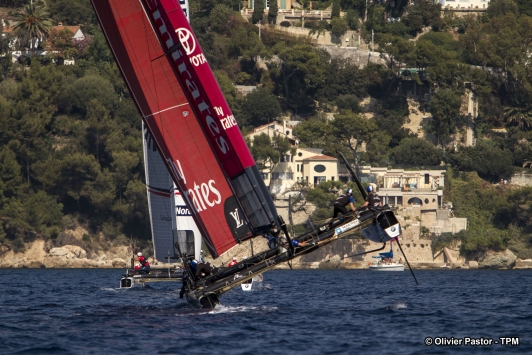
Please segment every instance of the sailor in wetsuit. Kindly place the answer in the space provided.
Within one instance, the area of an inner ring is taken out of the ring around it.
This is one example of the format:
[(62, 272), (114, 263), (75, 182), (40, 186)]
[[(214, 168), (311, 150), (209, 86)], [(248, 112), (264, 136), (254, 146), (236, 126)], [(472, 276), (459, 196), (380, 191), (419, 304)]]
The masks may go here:
[(196, 269), (195, 274), (196, 278), (202, 278), (211, 275), (217, 268), (213, 265), (207, 262), (202, 262), (204, 263), (199, 263), (196, 265)]
[(366, 207), (369, 209), (380, 209), (382, 206), (382, 202), (380, 196), (375, 192), (373, 187), (370, 185), (371, 186), (367, 186), (366, 190), (368, 193), (366, 200), (362, 207)]
[(338, 197), (334, 203), (334, 208), (333, 217), (329, 223), (329, 228), (331, 228), (334, 221), (337, 217), (339, 213), (341, 213), (345, 216), (348, 212), (345, 206), (350, 205), (352, 212), (355, 212), (354, 201), (354, 199), (352, 193), (352, 189), (348, 189), (345, 194), (343, 194)]
[(139, 252), (137, 255), (138, 256), (138, 260), (140, 264), (140, 266), (136, 266), (135, 269), (135, 270), (140, 272), (141, 273), (148, 273), (148, 272), (150, 269), (150, 265), (147, 259)]

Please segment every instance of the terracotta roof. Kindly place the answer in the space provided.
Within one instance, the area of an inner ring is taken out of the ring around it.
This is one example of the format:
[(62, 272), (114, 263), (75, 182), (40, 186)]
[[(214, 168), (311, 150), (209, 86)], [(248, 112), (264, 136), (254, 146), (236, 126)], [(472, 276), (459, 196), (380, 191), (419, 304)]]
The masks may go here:
[(61, 25), (57, 26), (53, 26), (53, 29), (56, 30), (61, 31), (66, 28), (74, 34), (80, 29), (80, 26), (66, 26)]
[(302, 160), (305, 161), (310, 160), (321, 161), (326, 160), (333, 161), (337, 161), (337, 158), (331, 157), (332, 156), (322, 155), (318, 155), (310, 157)]

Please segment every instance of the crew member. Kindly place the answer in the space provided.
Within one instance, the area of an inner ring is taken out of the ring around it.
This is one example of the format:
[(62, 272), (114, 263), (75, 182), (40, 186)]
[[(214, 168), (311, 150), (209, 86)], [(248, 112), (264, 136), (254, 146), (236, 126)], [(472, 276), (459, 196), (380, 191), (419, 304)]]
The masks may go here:
[(308, 246), (308, 242), (303, 242), (293, 239), (291, 242), (294, 247), (303, 247)]
[(371, 185), (367, 186), (366, 190), (368, 193), (365, 202), (362, 207), (367, 207), (370, 209), (378, 209), (382, 207), (382, 202), (380, 196), (379, 196)]
[(334, 221), (337, 217), (339, 213), (341, 213), (345, 216), (348, 212), (345, 206), (350, 205), (352, 212), (355, 212), (354, 201), (354, 199), (352, 195), (352, 189), (348, 189), (345, 194), (340, 195), (336, 200), (334, 203), (334, 208), (333, 217), (329, 223), (329, 228), (331, 228)]
[(140, 252), (136, 255), (138, 256), (138, 260), (140, 264), (140, 267), (137, 269), (136, 267), (135, 269), (141, 272), (143, 272), (147, 273), (150, 269), (150, 265), (147, 259), (143, 256), (141, 252)]
[(239, 262), (237, 262), (237, 258), (235, 257), (233, 257), (232, 260), (228, 265), (228, 267), (230, 267), (235, 265)]

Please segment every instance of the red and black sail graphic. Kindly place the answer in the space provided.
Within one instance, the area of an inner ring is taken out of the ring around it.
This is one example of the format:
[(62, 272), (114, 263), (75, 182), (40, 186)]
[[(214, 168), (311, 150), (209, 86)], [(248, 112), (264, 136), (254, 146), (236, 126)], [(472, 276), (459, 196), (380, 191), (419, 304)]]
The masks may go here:
[[(249, 222), (242, 210), (242, 205), (236, 196), (226, 173), (223, 169), (203, 126), (182, 87), (156, 35), (143, 6), (139, 1), (123, 0), (92, 0), (93, 4), (108, 42), (127, 85), (140, 113), (158, 148), (176, 185), (183, 194), (184, 201), (191, 209), (195, 220), (212, 254), (216, 256), (228, 250), (241, 239), (251, 235)], [(234, 207), (240, 218), (226, 217), (227, 206)], [(239, 225), (238, 220), (245, 222)]]

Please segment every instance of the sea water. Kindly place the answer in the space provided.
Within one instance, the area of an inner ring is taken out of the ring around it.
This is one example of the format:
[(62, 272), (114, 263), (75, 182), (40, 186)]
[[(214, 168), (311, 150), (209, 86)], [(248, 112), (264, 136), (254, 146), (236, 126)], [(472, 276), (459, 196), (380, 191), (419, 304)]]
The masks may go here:
[(378, 272), (366, 270), (276, 270), (265, 273), (262, 285), (249, 293), (236, 288), (221, 297), (221, 305), (213, 310), (194, 309), (177, 297), (181, 283), (160, 283), (129, 289), (119, 289), (119, 280), (123, 271), (115, 269), (1, 269), (0, 274), (2, 293), (0, 304), (0, 354), (9, 354), (251, 354), (429, 354), (532, 353), (532, 270), (439, 270), (415, 271), (418, 286), (409, 272)]

